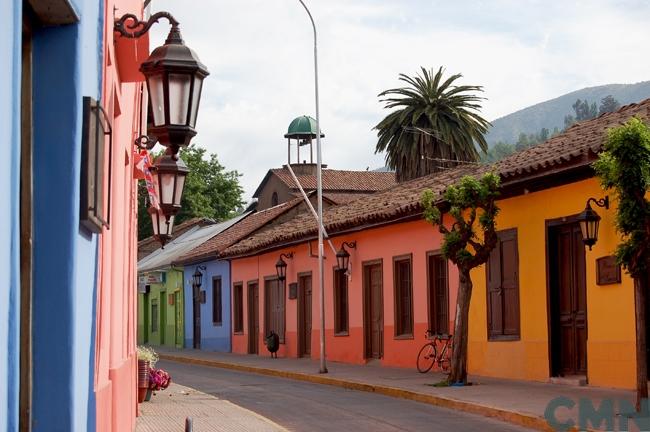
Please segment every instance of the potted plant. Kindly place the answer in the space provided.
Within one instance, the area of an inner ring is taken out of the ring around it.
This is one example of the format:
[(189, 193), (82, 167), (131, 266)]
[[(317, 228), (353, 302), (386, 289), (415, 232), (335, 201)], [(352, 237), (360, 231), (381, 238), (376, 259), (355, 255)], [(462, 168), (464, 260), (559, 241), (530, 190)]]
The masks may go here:
[(167, 388), (171, 382), (171, 378), (168, 372), (167, 372), (162, 369), (149, 368), (149, 385), (145, 399), (147, 402), (150, 398), (153, 391), (159, 391), (163, 390)]
[(149, 370), (155, 365), (158, 360), (158, 356), (152, 348), (144, 346), (137, 346), (138, 364), (138, 400), (140, 403), (144, 401), (149, 387)]

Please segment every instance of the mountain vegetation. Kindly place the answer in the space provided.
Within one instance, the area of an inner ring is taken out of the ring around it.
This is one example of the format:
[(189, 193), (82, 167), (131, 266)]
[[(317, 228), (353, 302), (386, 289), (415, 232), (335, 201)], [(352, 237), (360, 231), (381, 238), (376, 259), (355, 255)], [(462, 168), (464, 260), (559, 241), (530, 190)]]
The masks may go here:
[[(561, 96), (523, 109), (492, 121), (492, 126), (485, 137), (489, 146), (494, 147), (498, 142), (515, 144), (522, 133), (527, 135), (539, 133), (543, 128), (552, 131), (556, 128), (561, 130), (574, 122), (594, 117), (601, 114), (600, 108), (612, 111), (618, 108), (613, 101), (617, 101), (620, 106), (650, 98), (650, 80), (633, 84), (614, 84), (585, 88)], [(574, 106), (579, 99), (581, 106)], [(573, 115), (573, 119), (566, 118)], [(606, 98), (611, 95), (611, 99)]]

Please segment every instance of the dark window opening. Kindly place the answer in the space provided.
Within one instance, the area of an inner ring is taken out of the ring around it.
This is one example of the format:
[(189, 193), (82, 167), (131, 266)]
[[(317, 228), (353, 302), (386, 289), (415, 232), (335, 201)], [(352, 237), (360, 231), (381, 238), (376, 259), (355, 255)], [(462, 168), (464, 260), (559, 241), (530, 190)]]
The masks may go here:
[(222, 326), (222, 286), (220, 276), (212, 279), (212, 317), (213, 325), (218, 326)]
[(413, 336), (413, 312), (412, 289), (412, 261), (409, 256), (408, 258), (394, 258), (394, 288), (395, 310), (395, 336)]
[(348, 278), (345, 270), (335, 269), (334, 272), (334, 303), (335, 307), (334, 312), (334, 320), (335, 334), (346, 334), (349, 332), (348, 313)]
[(429, 293), (428, 298), (429, 302), (428, 309), (428, 321), (429, 329), (435, 334), (445, 334), (449, 332), (449, 305), (448, 294), (449, 290), (448, 283), (448, 262), (441, 254), (432, 254), (428, 256), (428, 285)]
[(243, 285), (240, 283), (233, 286), (233, 332), (238, 333), (243, 333)]

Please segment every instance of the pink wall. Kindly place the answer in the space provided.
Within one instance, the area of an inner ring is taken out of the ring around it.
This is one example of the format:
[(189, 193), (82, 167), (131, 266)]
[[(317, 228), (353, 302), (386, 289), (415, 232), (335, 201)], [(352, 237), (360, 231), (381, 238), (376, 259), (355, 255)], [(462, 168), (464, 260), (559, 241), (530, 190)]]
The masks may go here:
[[(364, 363), (362, 266), (362, 262), (383, 259), (383, 282), (384, 356), (381, 361), (382, 365), (414, 367), (417, 354), (424, 342), (424, 333), (428, 329), (426, 252), (439, 249), (440, 235), (432, 226), (423, 221), (415, 221), (387, 226), (332, 238), (333, 246), (338, 249), (343, 241), (357, 241), (357, 248), (350, 251), (351, 274), (348, 287), (349, 305), (349, 336), (335, 336), (333, 330), (334, 320), (333, 269), (336, 264), (334, 255), (326, 242), (325, 285), (326, 350), (328, 360), (356, 363)], [(318, 259), (309, 257), (309, 247), (306, 243), (252, 257), (232, 260), (232, 282), (244, 282), (244, 335), (233, 335), (232, 351), (246, 354), (248, 341), (247, 294), (246, 283), (251, 280), (259, 280), (260, 286), (259, 296), (260, 324), (259, 351), (261, 355), (269, 355), (263, 343), (264, 319), (264, 277), (276, 275), (275, 263), (281, 253), (294, 252), (294, 259), (287, 260), (286, 343), (280, 347), (278, 356), (297, 357), (297, 300), (288, 300), (288, 283), (297, 282), (297, 273), (312, 272), (312, 358), (319, 357), (320, 299), (318, 287)], [(394, 335), (394, 316), (393, 257), (412, 253), (414, 332), (412, 339), (396, 339)], [(458, 276), (456, 267), (449, 264), (449, 317), (453, 320), (456, 301)], [(317, 252), (317, 241), (312, 241), (312, 251)], [(448, 327), (453, 331), (453, 321)]]
[[(95, 384), (97, 415), (97, 431), (123, 431), (134, 430), (137, 412), (135, 335), (137, 298), (136, 289), (137, 229), (137, 209), (136, 182), (133, 177), (134, 153), (133, 140), (140, 134), (141, 116), (141, 94), (143, 86), (141, 82), (124, 82), (125, 71), (130, 71), (137, 77), (138, 62), (134, 56), (123, 55), (115, 46), (113, 28), (115, 7), (119, 15), (129, 12), (141, 16), (143, 0), (105, 0), (105, 9), (103, 89), (102, 104), (111, 121), (113, 145), (110, 230), (104, 230), (100, 237), (98, 283), (96, 311), (96, 341)], [(132, 40), (129, 45), (143, 44)]]

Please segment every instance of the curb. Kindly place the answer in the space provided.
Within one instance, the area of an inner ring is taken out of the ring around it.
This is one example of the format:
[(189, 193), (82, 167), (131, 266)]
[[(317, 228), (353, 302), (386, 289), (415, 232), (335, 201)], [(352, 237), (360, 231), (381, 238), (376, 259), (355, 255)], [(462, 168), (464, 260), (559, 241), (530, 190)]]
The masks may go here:
[(172, 361), (239, 371), (292, 379), (301, 381), (338, 387), (347, 389), (380, 394), (387, 396), (420, 402), (435, 406), (456, 410), (504, 421), (508, 423), (541, 431), (550, 432), (555, 431), (544, 418), (533, 415), (455, 399), (427, 394), (388, 386), (370, 384), (354, 381), (296, 372), (279, 370), (220, 361), (210, 360), (165, 353), (159, 353), (159, 358)]

